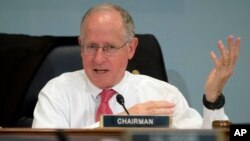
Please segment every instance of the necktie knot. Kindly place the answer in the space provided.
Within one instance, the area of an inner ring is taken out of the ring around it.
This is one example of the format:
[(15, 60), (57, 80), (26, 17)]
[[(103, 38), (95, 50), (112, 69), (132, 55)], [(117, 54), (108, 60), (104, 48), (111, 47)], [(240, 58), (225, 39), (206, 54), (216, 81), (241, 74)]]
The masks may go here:
[(105, 89), (100, 93), (101, 97), (101, 104), (102, 102), (107, 103), (110, 99), (116, 92), (112, 89)]

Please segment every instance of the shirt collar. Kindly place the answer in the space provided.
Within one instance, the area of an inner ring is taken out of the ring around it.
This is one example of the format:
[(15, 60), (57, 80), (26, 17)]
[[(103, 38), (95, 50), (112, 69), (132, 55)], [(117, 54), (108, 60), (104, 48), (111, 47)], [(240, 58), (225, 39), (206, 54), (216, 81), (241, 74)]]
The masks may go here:
[(97, 87), (91, 82), (87, 76), (85, 71), (84, 71), (86, 78), (87, 83), (86, 84), (89, 92), (95, 100), (96, 98), (97, 100), (97, 96), (101, 93), (100, 92), (103, 90)]
[(126, 92), (127, 88), (127, 85), (126, 80), (128, 76), (128, 72), (126, 71), (124, 76), (120, 82), (114, 86), (113, 86), (112, 90), (113, 88), (117, 93), (122, 95)]
[[(125, 81), (128, 76), (128, 72), (126, 71), (124, 76), (120, 82), (111, 88), (112, 89), (116, 91), (118, 93), (122, 95), (126, 92), (127, 88), (126, 81)], [(86, 71), (84, 71), (86, 78), (87, 82), (87, 86), (91, 95), (96, 99), (97, 99), (99, 94), (101, 93), (102, 89), (99, 88), (94, 85), (88, 78), (85, 72)]]

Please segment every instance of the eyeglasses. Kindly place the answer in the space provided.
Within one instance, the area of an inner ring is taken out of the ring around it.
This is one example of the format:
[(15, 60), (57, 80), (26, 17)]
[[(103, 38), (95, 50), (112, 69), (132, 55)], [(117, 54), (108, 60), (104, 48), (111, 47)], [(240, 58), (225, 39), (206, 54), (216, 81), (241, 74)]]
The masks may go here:
[(125, 46), (128, 42), (129, 40), (126, 41), (126, 42), (119, 47), (114, 47), (116, 46), (110, 45), (109, 44), (102, 46), (104, 47), (101, 47), (94, 43), (89, 44), (85, 45), (83, 45), (83, 52), (87, 55), (95, 55), (99, 48), (103, 48), (102, 49), (104, 53), (104, 54), (109, 56), (111, 55), (115, 55), (118, 51), (119, 50)]

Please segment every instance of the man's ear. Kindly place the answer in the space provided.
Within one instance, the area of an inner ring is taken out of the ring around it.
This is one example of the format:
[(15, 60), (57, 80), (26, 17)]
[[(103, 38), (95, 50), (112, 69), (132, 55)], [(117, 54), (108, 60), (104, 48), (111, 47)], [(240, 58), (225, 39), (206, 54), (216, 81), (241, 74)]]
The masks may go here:
[(83, 42), (82, 44), (81, 36), (78, 36), (78, 42), (81, 52), (81, 57), (83, 57), (83, 56), (82, 50), (83, 52), (82, 48), (83, 50), (82, 46)]
[(78, 36), (78, 43), (80, 47), (82, 43), (81, 40), (81, 36)]
[(129, 59), (132, 59), (135, 53), (138, 43), (138, 38), (135, 37), (131, 39), (129, 46)]

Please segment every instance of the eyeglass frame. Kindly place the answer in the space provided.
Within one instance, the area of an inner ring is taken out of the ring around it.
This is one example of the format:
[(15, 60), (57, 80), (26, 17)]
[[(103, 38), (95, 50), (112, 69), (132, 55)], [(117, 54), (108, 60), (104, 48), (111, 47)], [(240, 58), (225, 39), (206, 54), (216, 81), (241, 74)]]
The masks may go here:
[[(90, 46), (93, 46), (94, 45), (95, 50), (92, 51), (94, 51), (93, 53), (87, 52), (86, 51), (86, 47), (85, 45), (82, 45), (81, 48), (83, 49), (83, 53), (86, 53), (86, 55), (95, 55), (100, 47), (101, 48), (102, 48), (102, 52), (103, 51), (105, 55), (109, 56), (114, 55), (118, 52), (117, 51), (126, 46), (126, 44), (131, 40), (126, 40), (121, 46), (117, 47), (116, 47), (113, 45), (108, 44), (103, 46), (103, 47), (101, 47), (94, 43), (89, 43), (91, 44), (87, 45), (88, 49), (90, 49)], [(110, 49), (115, 49), (114, 53), (108, 53), (107, 50)]]

